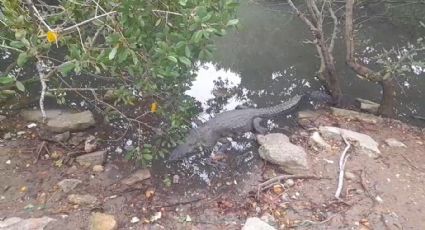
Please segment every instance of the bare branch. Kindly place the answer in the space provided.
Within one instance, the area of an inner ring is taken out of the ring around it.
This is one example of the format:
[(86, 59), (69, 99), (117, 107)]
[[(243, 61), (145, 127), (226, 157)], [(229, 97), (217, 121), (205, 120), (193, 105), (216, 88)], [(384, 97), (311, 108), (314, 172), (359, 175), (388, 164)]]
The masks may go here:
[(333, 29), (331, 37), (331, 39), (329, 47), (329, 52), (332, 53), (334, 48), (335, 41), (337, 36), (337, 32), (338, 20), (332, 8), (332, 6), (330, 2), (328, 7), (330, 15), (333, 20)]
[(94, 17), (81, 22), (66, 28), (57, 30), (59, 32), (69, 32), (78, 27), (88, 23), (94, 20), (96, 20), (102, 17), (108, 16), (109, 15), (117, 13), (115, 12), (117, 11), (113, 11), (105, 13), (101, 15), (99, 15)]

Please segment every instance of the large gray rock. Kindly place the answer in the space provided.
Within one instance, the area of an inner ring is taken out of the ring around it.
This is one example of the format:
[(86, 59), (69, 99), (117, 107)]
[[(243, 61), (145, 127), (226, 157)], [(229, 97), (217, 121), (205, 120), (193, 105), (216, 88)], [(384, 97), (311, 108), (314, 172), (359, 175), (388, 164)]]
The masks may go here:
[[(24, 110), (20, 112), (21, 117), (26, 121), (41, 122), (42, 122), (42, 114), (40, 110)], [(46, 110), (46, 118), (48, 119), (52, 119), (63, 114), (65, 111), (54, 109), (52, 110)]]
[(117, 229), (117, 221), (116, 221), (114, 216), (108, 214), (96, 212), (92, 214), (92, 215), (90, 218), (90, 223), (89, 230), (113, 230)]
[(101, 150), (103, 151), (98, 151), (91, 153), (85, 154), (77, 157), (76, 160), (80, 165), (85, 166), (97, 165), (101, 165), (104, 163), (106, 155), (106, 150)]
[[(71, 113), (66, 111), (60, 110), (46, 110), (47, 122), (47, 127), (50, 131), (58, 133), (63, 133), (67, 131), (79, 131), (84, 130), (96, 124), (93, 115), (90, 111), (85, 111), (77, 113)], [(37, 110), (25, 110), (20, 113), (24, 120), (29, 121), (33, 121), (42, 122), (42, 116), (41, 111)]]
[(273, 227), (260, 219), (256, 217), (251, 217), (247, 219), (243, 227), (242, 226), (242, 230), (275, 230), (277, 229)]
[(72, 190), (78, 186), (78, 184), (82, 183), (82, 181), (77, 179), (64, 179), (58, 183), (58, 186), (66, 193), (70, 192)]
[(372, 101), (359, 98), (356, 98), (356, 99), (360, 104), (361, 111), (362, 110), (371, 113), (375, 114), (377, 113), (380, 106), (379, 104)]
[(379, 145), (374, 139), (367, 135), (349, 130), (336, 127), (326, 126), (320, 126), (319, 130), (323, 137), (342, 141), (342, 135), (344, 135), (348, 140), (353, 142), (358, 148), (359, 152), (367, 155), (372, 158), (377, 158), (381, 153), (378, 147)]
[(50, 222), (56, 220), (54, 219), (49, 217), (43, 216), (45, 217), (35, 218), (24, 219), (17, 217), (11, 217), (4, 220), (0, 221), (0, 230), (43, 230), (46, 225)]
[(122, 180), (121, 183), (129, 186), (142, 181), (150, 178), (151, 176), (150, 171), (147, 169), (140, 169), (142, 170), (138, 170), (132, 174), (128, 177)]
[(290, 143), (289, 139), (286, 135), (279, 133), (271, 133), (273, 134), (262, 135), (258, 135), (257, 138), (258, 143), (261, 145), (259, 149), (259, 153), (262, 158), (272, 163), (282, 166), (283, 170), (289, 173), (299, 173), (308, 170), (307, 155), (303, 148), (294, 144)]
[(343, 109), (331, 107), (332, 114), (336, 116), (343, 117), (347, 119), (356, 120), (375, 124), (382, 121), (382, 118), (371, 114), (362, 113), (350, 110)]

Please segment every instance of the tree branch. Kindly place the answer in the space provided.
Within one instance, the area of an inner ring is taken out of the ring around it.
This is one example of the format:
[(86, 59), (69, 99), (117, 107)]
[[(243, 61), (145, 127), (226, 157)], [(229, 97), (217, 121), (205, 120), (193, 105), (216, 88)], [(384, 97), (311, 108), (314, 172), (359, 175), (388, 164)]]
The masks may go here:
[(334, 44), (337, 36), (337, 32), (338, 20), (332, 8), (332, 6), (330, 2), (329, 5), (329, 12), (333, 21), (333, 29), (331, 37), (331, 39), (329, 47), (329, 52), (332, 53), (334, 48)]

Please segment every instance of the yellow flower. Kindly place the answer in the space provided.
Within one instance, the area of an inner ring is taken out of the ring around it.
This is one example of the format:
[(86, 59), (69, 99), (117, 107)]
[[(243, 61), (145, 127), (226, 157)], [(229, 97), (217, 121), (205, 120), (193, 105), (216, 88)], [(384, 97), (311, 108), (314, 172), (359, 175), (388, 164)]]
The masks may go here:
[(154, 101), (151, 105), (150, 109), (152, 113), (153, 113), (157, 112), (158, 106), (159, 105), (155, 102)]
[(58, 38), (58, 33), (57, 33), (53, 31), (48, 31), (47, 34), (47, 38), (48, 42), (52, 43), (56, 43)]

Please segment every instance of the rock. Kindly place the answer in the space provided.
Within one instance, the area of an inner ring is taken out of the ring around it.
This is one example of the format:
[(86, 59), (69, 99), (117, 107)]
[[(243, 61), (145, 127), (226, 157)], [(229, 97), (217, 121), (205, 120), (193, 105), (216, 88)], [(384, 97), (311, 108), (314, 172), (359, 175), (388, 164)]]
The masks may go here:
[(378, 111), (380, 105), (379, 104), (372, 101), (359, 98), (356, 98), (356, 99), (360, 104), (360, 109), (367, 112), (374, 114), (376, 114)]
[(3, 115), (0, 115), (0, 122), (6, 119), (7, 117)]
[(315, 119), (319, 117), (320, 115), (320, 114), (314, 111), (309, 110), (306, 110), (298, 112), (298, 119)]
[(319, 132), (315, 131), (310, 137), (311, 142), (316, 146), (318, 146), (320, 148), (327, 149), (331, 149), (331, 147), (321, 136)]
[(256, 217), (251, 217), (247, 219), (247, 220), (242, 228), (242, 230), (276, 230), (276, 229), (260, 219)]
[(291, 187), (295, 185), (295, 183), (293, 179), (288, 179), (284, 182), (284, 186), (289, 187)]
[(103, 172), (104, 170), (104, 166), (100, 165), (94, 165), (93, 167), (93, 171), (96, 172)]
[(97, 140), (95, 136), (91, 135), (85, 140), (85, 142), (84, 149), (86, 153), (90, 153), (96, 150), (97, 146)]
[(173, 182), (174, 184), (178, 184), (180, 180), (179, 174), (178, 176), (177, 174), (173, 176)]
[(89, 229), (92, 230), (113, 230), (117, 229), (117, 221), (116, 221), (114, 216), (113, 215), (105, 214), (106, 213), (93, 212), (90, 218), (90, 225)]
[(308, 169), (307, 159), (307, 155), (303, 148), (295, 145), (289, 142), (289, 138), (285, 135), (280, 133), (272, 133), (264, 136), (260, 135), (257, 136), (257, 140), (260, 144), (259, 153), (262, 158), (272, 163), (282, 166), (283, 170), (289, 173), (294, 173), (292, 174), (303, 172)]
[(24, 131), (19, 131), (15, 134), (20, 137), (21, 136), (25, 135), (27, 133)]
[(97, 199), (95, 196), (88, 194), (82, 195), (76, 194), (72, 194), (68, 196), (68, 201), (71, 203), (79, 205), (93, 205), (97, 203)]
[(75, 113), (62, 113), (61, 115), (48, 120), (47, 124), (47, 128), (53, 132), (62, 133), (60, 132), (73, 131), (79, 131), (84, 130), (96, 124), (95, 123), (95, 122), (93, 114), (89, 111), (83, 111), (85, 112)]
[(403, 143), (394, 138), (389, 138), (385, 140), (385, 142), (388, 146), (393, 147), (400, 147), (407, 148), (407, 146)]
[(8, 140), (12, 138), (12, 134), (9, 132), (8, 132), (4, 134), (3, 139)]
[(104, 100), (107, 101), (112, 101), (116, 98), (116, 94), (115, 94), (114, 90), (110, 89), (106, 91), (103, 97)]
[(381, 153), (378, 147), (378, 144), (374, 139), (367, 135), (349, 130), (336, 127), (326, 126), (322, 126), (318, 128), (320, 132), (325, 138), (330, 138), (342, 141), (342, 139), (341, 135), (344, 135), (347, 139), (355, 142), (354, 144), (359, 147), (359, 152), (368, 156), (372, 158), (377, 158), (380, 154)]
[[(58, 133), (62, 133), (68, 131), (77, 131), (87, 129), (95, 124), (94, 115), (89, 111), (85, 111), (78, 113), (71, 113), (67, 111), (59, 110), (46, 110), (47, 121), (47, 128), (51, 131)], [(42, 122), (42, 115), (40, 110), (23, 110), (20, 114), (24, 120), (29, 121), (33, 121)]]
[(275, 225), (276, 223), (276, 219), (271, 215), (272, 214), (266, 213), (262, 215), (260, 219), (265, 222), (271, 225)]
[(331, 107), (332, 114), (336, 116), (343, 117), (349, 119), (355, 120), (362, 121), (375, 124), (379, 122), (382, 122), (382, 118), (369, 114), (357, 112), (355, 111)]
[(69, 140), (70, 138), (70, 132), (69, 131), (59, 134), (53, 136), (52, 139), (56, 142), (64, 143), (65, 142)]
[(69, 141), (69, 144), (76, 146), (80, 145), (82, 141), (83, 142), (85, 140), (84, 135), (86, 135), (82, 132), (78, 132), (78, 133), (73, 134)]
[(129, 186), (141, 181), (148, 179), (151, 177), (150, 171), (147, 169), (140, 169), (142, 170), (138, 170), (128, 177), (122, 180), (121, 183)]
[(78, 184), (82, 183), (82, 181), (77, 179), (64, 179), (58, 183), (58, 186), (66, 193), (70, 192), (72, 190), (78, 186)]
[(82, 155), (77, 157), (76, 160), (79, 164), (83, 166), (98, 165), (103, 165), (104, 161), (105, 161), (106, 151), (107, 150), (101, 150), (103, 151), (99, 151)]
[(355, 174), (348, 171), (346, 173), (345, 171), (344, 177), (348, 180), (355, 180), (357, 177)]
[(4, 220), (0, 221), (0, 230), (43, 230), (46, 225), (50, 222), (55, 221), (55, 219), (49, 217), (43, 216), (45, 217), (35, 218), (24, 219), (17, 217), (11, 217)]
[(137, 217), (132, 217), (130, 221), (130, 223), (137, 223), (141, 220)]
[[(21, 116), (25, 121), (42, 122), (42, 114), (40, 110), (22, 110), (20, 114)], [(61, 114), (65, 112), (61, 110), (45, 110), (46, 114), (46, 119), (52, 119), (61, 115)]]

